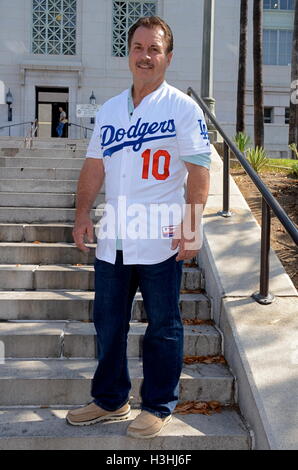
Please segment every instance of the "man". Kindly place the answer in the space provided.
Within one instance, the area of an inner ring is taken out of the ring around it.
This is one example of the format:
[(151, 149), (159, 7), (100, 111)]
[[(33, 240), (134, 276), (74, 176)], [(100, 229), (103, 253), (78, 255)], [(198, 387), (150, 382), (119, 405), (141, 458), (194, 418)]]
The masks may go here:
[[(178, 389), (183, 360), (183, 329), (178, 304), (183, 260), (195, 257), (201, 242), (196, 234), (201, 233), (200, 223), (196, 221), (197, 208), (206, 204), (209, 186), (210, 145), (202, 112), (195, 102), (182, 92), (167, 84), (164, 79), (166, 70), (172, 60), (173, 38), (169, 26), (158, 17), (141, 18), (129, 31), (129, 65), (133, 78), (133, 87), (106, 102), (97, 114), (95, 129), (87, 151), (87, 157), (81, 172), (78, 185), (76, 218), (73, 234), (76, 245), (81, 251), (89, 251), (84, 242), (84, 236), (93, 243), (93, 225), (89, 213), (105, 177), (106, 209), (100, 227), (114, 219), (116, 232), (114, 236), (102, 230), (97, 244), (95, 270), (94, 324), (97, 332), (98, 364), (92, 383), (93, 403), (68, 413), (67, 422), (74, 425), (85, 425), (105, 420), (120, 420), (129, 418), (130, 408), (128, 401), (131, 385), (127, 363), (126, 349), (132, 303), (138, 286), (141, 290), (148, 321), (143, 343), (143, 367), (144, 379), (141, 387), (142, 411), (128, 427), (127, 434), (132, 437), (151, 438), (157, 435), (170, 420), (178, 399)], [(152, 213), (158, 204), (158, 208), (173, 208), (166, 224), (154, 218), (148, 223), (149, 208)], [(185, 214), (179, 210), (184, 204), (183, 185), (188, 172)], [(136, 221), (134, 217), (137, 208), (141, 212)], [(140, 230), (143, 236), (134, 236)], [(185, 232), (193, 234), (186, 237)]]
[(59, 107), (60, 116), (59, 117), (59, 121), (58, 125), (56, 129), (58, 136), (58, 137), (62, 137), (63, 133), (63, 129), (66, 122), (67, 122), (66, 118), (66, 114), (62, 107)]

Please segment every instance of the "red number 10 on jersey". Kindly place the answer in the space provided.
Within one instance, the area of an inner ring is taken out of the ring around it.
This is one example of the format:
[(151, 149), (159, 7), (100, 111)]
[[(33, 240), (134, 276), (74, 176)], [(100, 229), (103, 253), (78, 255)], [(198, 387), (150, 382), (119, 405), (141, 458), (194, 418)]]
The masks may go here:
[[(166, 150), (158, 150), (153, 154), (152, 173), (155, 179), (160, 180), (164, 180), (168, 178), (170, 174), (169, 172), (169, 168), (171, 156)], [(147, 149), (147, 150), (143, 152), (142, 157), (144, 159), (143, 163), (142, 178), (144, 179), (148, 179), (150, 162), (151, 156), (151, 149)], [(159, 171), (159, 165), (161, 156), (164, 160), (163, 172), (161, 174)]]

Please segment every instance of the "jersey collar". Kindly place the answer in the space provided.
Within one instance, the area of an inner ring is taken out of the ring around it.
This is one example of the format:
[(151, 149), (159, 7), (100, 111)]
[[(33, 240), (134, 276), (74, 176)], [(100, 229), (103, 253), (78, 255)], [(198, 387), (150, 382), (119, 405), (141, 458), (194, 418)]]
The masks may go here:
[[(132, 89), (133, 85), (130, 86), (128, 93), (128, 108), (129, 114), (130, 116), (132, 111), (133, 112), (135, 108), (134, 107), (132, 93)], [(158, 88), (151, 93), (145, 96), (144, 99), (156, 92), (159, 91), (166, 86), (167, 83), (165, 79)]]

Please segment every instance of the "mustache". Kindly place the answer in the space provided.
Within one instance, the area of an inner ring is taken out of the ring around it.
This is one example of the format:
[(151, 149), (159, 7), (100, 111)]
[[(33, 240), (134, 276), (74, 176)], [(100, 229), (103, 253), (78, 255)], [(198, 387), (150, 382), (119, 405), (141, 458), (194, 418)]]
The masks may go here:
[(147, 62), (141, 61), (143, 62), (139, 62), (135, 65), (140, 66), (144, 65), (142, 66), (148, 66), (153, 67), (153, 64), (149, 62)]

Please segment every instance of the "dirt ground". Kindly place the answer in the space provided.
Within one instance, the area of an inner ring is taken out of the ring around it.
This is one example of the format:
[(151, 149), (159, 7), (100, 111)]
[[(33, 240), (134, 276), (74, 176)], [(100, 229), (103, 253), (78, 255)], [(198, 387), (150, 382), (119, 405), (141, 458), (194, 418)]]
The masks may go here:
[[(268, 187), (289, 216), (298, 225), (298, 180), (282, 173), (260, 173), (261, 178)], [(272, 213), (271, 226), (271, 246), (275, 251), (296, 288), (298, 290), (298, 248), (287, 233), (282, 225), (276, 217)], [(256, 219), (260, 224), (261, 218), (261, 198), (257, 189), (245, 172), (238, 169), (232, 169), (231, 174), (249, 205)]]

